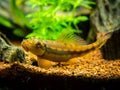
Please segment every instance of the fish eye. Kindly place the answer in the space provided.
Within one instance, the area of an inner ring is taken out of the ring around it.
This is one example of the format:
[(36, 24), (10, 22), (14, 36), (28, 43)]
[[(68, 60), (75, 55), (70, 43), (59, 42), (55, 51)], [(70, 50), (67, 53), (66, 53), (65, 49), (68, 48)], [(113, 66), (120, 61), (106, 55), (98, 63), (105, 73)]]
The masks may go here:
[(37, 48), (41, 48), (42, 46), (40, 42), (37, 42), (36, 45)]

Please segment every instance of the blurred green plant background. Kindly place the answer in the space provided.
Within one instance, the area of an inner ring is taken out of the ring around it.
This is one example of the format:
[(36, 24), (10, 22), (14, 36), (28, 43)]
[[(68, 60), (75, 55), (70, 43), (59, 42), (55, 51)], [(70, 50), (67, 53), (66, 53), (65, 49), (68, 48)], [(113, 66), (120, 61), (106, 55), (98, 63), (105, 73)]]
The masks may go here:
[[(32, 28), (30, 26), (26, 17), (26, 16), (29, 11), (28, 7), (25, 5), (25, 1), (27, 0), (0, 0), (0, 31), (3, 32), (5, 31), (9, 34), (11, 32), (15, 35), (19, 37), (24, 37), (30, 33)], [(3, 29), (2, 26), (6, 27), (4, 31), (4, 27)], [(6, 30), (7, 29), (9, 30)]]
[(67, 30), (69, 32), (76, 32), (80, 33), (82, 32), (77, 25), (78, 23), (86, 21), (89, 19), (88, 17), (83, 14), (88, 12), (92, 9), (91, 5), (95, 5), (95, 2), (94, 2), (90, 0), (1, 0), (0, 3), (0, 24), (4, 26), (12, 29), (12, 33), (19, 37), (25, 37), (27, 38), (34, 37), (42, 39), (47, 39), (54, 40), (58, 39), (58, 38), (63, 31), (63, 30)]

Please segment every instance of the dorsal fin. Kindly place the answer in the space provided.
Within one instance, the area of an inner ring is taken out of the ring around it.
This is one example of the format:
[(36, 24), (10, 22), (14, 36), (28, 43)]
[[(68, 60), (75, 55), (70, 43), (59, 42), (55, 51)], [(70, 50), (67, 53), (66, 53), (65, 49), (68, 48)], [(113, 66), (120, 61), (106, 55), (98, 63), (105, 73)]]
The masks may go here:
[(60, 42), (72, 44), (82, 45), (86, 45), (87, 44), (85, 40), (84, 40), (79, 36), (74, 33), (76, 31), (70, 30), (63, 30), (63, 31), (60, 36), (58, 40)]

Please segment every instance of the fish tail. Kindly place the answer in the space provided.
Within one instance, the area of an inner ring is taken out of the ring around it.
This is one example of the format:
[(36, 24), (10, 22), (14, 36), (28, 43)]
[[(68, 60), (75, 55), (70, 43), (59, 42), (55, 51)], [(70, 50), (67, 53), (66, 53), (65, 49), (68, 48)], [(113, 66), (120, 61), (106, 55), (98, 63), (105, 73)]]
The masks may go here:
[(111, 38), (112, 34), (111, 30), (110, 32), (105, 33), (102, 37), (98, 38), (98, 40), (96, 41), (98, 44), (98, 48), (101, 48), (107, 41), (107, 40)]

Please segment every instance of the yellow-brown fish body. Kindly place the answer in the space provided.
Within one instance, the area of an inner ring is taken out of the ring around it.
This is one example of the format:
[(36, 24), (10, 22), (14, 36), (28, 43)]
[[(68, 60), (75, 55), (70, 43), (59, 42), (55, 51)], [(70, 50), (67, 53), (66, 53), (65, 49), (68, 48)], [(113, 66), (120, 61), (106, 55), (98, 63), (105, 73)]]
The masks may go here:
[(41, 58), (49, 60), (56, 62), (65, 62), (72, 58), (81, 56), (86, 54), (90, 52), (90, 51), (97, 50), (95, 49), (99, 48), (104, 45), (104, 44), (110, 37), (110, 35), (109, 34), (105, 34), (104, 36), (99, 39), (95, 42), (91, 44), (87, 45), (72, 44), (64, 43), (56, 41), (48, 40), (41, 40), (33, 38), (28, 38), (30, 39), (23, 40), (22, 45), (23, 48), (27, 51), (29, 51)]

